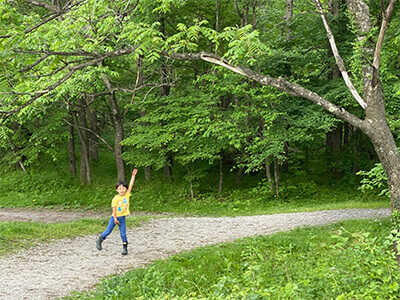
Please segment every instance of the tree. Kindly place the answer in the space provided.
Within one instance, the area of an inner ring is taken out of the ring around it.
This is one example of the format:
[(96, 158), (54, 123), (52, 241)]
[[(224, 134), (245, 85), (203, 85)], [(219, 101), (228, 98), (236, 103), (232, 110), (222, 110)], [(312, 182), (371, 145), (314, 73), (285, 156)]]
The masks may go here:
[[(361, 76), (360, 81), (363, 92), (361, 97), (353, 83), (347, 71), (346, 66), (339, 52), (333, 35), (325, 14), (325, 9), (319, 0), (314, 0), (315, 7), (320, 15), (338, 68), (349, 92), (364, 111), (365, 117), (360, 118), (326, 99), (302, 85), (287, 80), (281, 77), (271, 77), (236, 63), (245, 57), (250, 63), (257, 59), (257, 55), (268, 50), (252, 31), (239, 35), (240, 28), (230, 36), (230, 48), (221, 56), (204, 52), (198, 53), (169, 53), (168, 55), (177, 59), (199, 59), (223, 67), (259, 83), (263, 85), (272, 86), (293, 96), (307, 99), (320, 106), (340, 119), (362, 130), (370, 139), (387, 175), (391, 199), (392, 210), (400, 210), (400, 155), (386, 119), (385, 106), (385, 101), (380, 78), (380, 62), (384, 39), (394, 7), (396, 0), (390, 0), (386, 7), (382, 7), (385, 1), (381, 1), (382, 8), (375, 10), (376, 15), (372, 16), (373, 10), (365, 0), (346, 0), (347, 8), (351, 14), (355, 29), (355, 42), (360, 58), (358, 62)], [(210, 33), (212, 29), (208, 28), (202, 32), (214, 42), (218, 42), (220, 38), (227, 38), (227, 34)], [(373, 24), (374, 17), (381, 20), (378, 36), (373, 33), (378, 29)]]

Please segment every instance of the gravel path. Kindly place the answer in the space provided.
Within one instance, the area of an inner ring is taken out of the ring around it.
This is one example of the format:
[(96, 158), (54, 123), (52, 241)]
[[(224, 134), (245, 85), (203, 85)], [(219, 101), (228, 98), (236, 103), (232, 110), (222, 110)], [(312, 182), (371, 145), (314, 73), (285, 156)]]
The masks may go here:
[(120, 256), (121, 243), (117, 228), (103, 244), (103, 251), (97, 251), (95, 247), (96, 236), (90, 236), (58, 241), (19, 252), (11, 256), (0, 258), (0, 299), (14, 300), (23, 299), (37, 300), (42, 299), (53, 299), (68, 295), (73, 291), (83, 291), (92, 288), (102, 277), (122, 272), (145, 265), (157, 259), (164, 258), (177, 253), (199, 247), (233, 240), (250, 236), (271, 234), (276, 232), (289, 230), (296, 227), (328, 224), (347, 219), (379, 218), (391, 215), (389, 209), (351, 209), (349, 210), (336, 210), (305, 213), (293, 213), (270, 215), (238, 217), (211, 218), (207, 217), (195, 218), (175, 218), (155, 219), (138, 228), (128, 230), (129, 254), (125, 257)]
[[(36, 222), (50, 223), (61, 222), (69, 222), (80, 219), (85, 218), (105, 218), (110, 216), (110, 210), (104, 211), (88, 211), (66, 210), (57, 210), (41, 208), (28, 209), (8, 208), (0, 208), (0, 221), (13, 221)], [(157, 214), (145, 212), (132, 212), (131, 216), (143, 216), (147, 215), (152, 216), (166, 216), (172, 214), (166, 213), (157, 213)]]

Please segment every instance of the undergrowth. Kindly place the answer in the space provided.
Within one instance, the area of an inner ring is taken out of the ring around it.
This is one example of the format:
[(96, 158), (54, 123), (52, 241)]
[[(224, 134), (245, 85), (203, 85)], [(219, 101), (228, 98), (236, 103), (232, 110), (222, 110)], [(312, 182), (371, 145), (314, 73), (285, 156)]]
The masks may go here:
[[(333, 184), (320, 184), (305, 176), (291, 177), (282, 180), (279, 198), (272, 194), (266, 181), (254, 176), (248, 176), (247, 180), (239, 184), (235, 183), (234, 176), (226, 176), (223, 192), (219, 194), (216, 189), (210, 188), (214, 186), (211, 178), (200, 184), (193, 199), (191, 199), (186, 181), (180, 179), (179, 174), (171, 181), (164, 178), (159, 174), (155, 174), (150, 182), (145, 182), (141, 169), (136, 180), (131, 201), (131, 211), (172, 212), (184, 214), (221, 216), (266, 214), (284, 212), (307, 211), (327, 209), (389, 207), (389, 202), (387, 198), (377, 195), (372, 192), (362, 193), (357, 189), (357, 185), (349, 184), (344, 181)], [(106, 210), (110, 208), (110, 202), (115, 193), (115, 186), (114, 177), (101, 169), (96, 172), (91, 185), (83, 186), (76, 179), (71, 177), (65, 172), (57, 170), (46, 170), (25, 173), (21, 171), (0, 176), (0, 207), (34, 207)]]

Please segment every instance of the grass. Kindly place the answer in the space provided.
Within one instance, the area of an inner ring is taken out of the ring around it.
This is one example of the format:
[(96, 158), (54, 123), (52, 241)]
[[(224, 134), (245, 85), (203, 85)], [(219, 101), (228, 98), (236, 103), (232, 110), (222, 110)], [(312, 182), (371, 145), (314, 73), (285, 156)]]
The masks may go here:
[[(240, 186), (233, 182), (234, 177), (226, 178), (225, 188), (221, 195), (209, 188), (210, 182), (201, 183), (197, 188), (195, 199), (190, 199), (185, 181), (177, 178), (172, 182), (166, 180), (156, 174), (151, 182), (146, 182), (139, 172), (131, 200), (131, 210), (155, 212), (170, 212), (189, 215), (228, 216), (265, 214), (289, 212), (352, 208), (370, 208), (389, 207), (389, 200), (372, 193), (366, 194), (360, 192), (355, 184), (324, 185), (316, 183), (309, 178), (300, 177), (295, 179), (290, 178), (282, 182), (280, 199), (275, 198), (269, 190), (266, 183), (257, 177), (249, 176)], [(34, 173), (13, 172), (0, 177), (0, 207), (37, 207), (79, 209), (109, 209), (110, 202), (115, 193), (114, 186), (114, 179), (109, 175), (100, 176), (106, 172), (99, 170), (93, 180), (93, 184), (86, 186), (81, 186), (76, 180), (68, 175), (56, 170), (48, 170)]]
[(297, 229), (290, 232), (240, 240), (236, 242), (203, 248), (175, 256), (167, 260), (158, 261), (145, 268), (133, 270), (121, 276), (113, 276), (102, 281), (95, 291), (87, 293), (77, 293), (68, 300), (100, 299), (255, 299), (397, 299), (400, 292), (400, 270), (394, 259), (391, 244), (385, 239), (390, 233), (390, 220), (376, 220), (348, 221), (328, 226)]
[[(24, 222), (0, 222), (0, 256), (9, 254), (21, 249), (26, 249), (42, 243), (46, 243), (54, 240), (66, 238), (73, 238), (78, 236), (82, 236), (99, 233), (105, 230), (108, 223), (108, 219), (81, 219), (83, 220), (65, 223), (54, 223)], [(131, 217), (127, 219), (127, 227), (135, 227), (148, 220), (148, 217)]]

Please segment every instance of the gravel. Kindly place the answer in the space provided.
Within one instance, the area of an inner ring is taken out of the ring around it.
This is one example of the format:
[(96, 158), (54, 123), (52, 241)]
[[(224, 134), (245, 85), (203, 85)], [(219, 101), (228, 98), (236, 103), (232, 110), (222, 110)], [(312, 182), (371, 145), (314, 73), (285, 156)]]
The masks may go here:
[(301, 226), (311, 226), (328, 224), (348, 219), (379, 218), (390, 216), (390, 209), (350, 209), (346, 210), (334, 210), (303, 213), (292, 213), (269, 215), (215, 218), (206, 217), (174, 218), (155, 219), (137, 228), (128, 230), (129, 252), (128, 256), (121, 256), (122, 247), (117, 227), (103, 243), (103, 251), (98, 251), (95, 247), (95, 235), (70, 239), (59, 240), (48, 244), (44, 244), (28, 250), (24, 250), (12, 255), (0, 258), (0, 299), (28, 299), (32, 300), (53, 299), (69, 295), (73, 291), (83, 291), (91, 289), (105, 276), (122, 273), (128, 270), (140, 267), (150, 263), (155, 260), (162, 259), (177, 253), (208, 245), (231, 241), (248, 236), (265, 235), (288, 230)]

